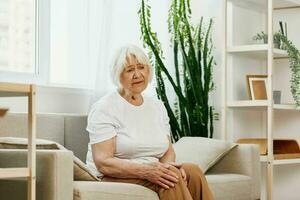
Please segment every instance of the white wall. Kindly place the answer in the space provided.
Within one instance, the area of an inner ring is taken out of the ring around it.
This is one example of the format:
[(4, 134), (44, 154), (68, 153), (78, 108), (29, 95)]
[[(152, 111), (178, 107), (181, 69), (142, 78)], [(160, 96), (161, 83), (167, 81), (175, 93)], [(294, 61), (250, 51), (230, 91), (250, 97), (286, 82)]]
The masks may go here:
[[(38, 113), (66, 113), (87, 114), (90, 104), (90, 99), (92, 95), (92, 91), (81, 89), (62, 88), (42, 86), (37, 86), (36, 105), (36, 109)], [(6, 107), (10, 108), (10, 112), (27, 112), (27, 107), (28, 103), (27, 98), (23, 97), (0, 97), (0, 103), (1, 107)]]

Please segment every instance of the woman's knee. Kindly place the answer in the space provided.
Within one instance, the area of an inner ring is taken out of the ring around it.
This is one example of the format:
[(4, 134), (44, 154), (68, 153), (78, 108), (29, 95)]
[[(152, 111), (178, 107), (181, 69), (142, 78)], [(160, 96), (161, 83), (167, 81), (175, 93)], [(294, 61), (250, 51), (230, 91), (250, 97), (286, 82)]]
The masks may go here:
[(202, 170), (197, 164), (189, 163), (183, 163), (182, 166), (186, 173), (187, 174), (196, 174), (203, 175), (203, 171)]
[(175, 166), (170, 166), (169, 169), (170, 170), (175, 173), (177, 173), (175, 174), (179, 177), (181, 177), (181, 173), (178, 168), (174, 167)]

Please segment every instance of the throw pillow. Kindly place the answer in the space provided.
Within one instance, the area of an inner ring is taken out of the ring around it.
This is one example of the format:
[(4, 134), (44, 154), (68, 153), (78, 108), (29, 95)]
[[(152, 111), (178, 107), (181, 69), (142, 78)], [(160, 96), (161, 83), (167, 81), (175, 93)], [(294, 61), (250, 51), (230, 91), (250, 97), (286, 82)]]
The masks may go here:
[[(74, 155), (73, 158), (74, 163), (73, 167), (74, 175), (74, 180), (87, 181), (100, 181), (100, 179), (94, 175), (93, 174), (86, 166), (81, 160)], [(0, 149), (27, 149), (27, 146), (28, 142), (27, 138), (9, 137), (0, 137)], [(41, 139), (36, 139), (36, 149), (54, 149), (67, 150), (65, 147), (58, 143), (52, 141)]]
[(176, 161), (179, 163), (189, 162), (193, 163), (198, 164), (204, 173), (215, 164), (232, 149), (237, 146), (237, 144), (228, 142), (222, 140), (212, 139), (201, 137), (183, 137), (173, 145), (176, 155)]

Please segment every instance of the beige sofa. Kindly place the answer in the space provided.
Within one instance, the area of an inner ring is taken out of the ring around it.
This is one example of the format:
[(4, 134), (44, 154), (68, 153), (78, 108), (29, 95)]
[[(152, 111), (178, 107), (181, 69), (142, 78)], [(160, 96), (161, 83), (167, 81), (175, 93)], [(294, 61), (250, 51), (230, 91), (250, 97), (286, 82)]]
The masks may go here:
[[(37, 150), (37, 200), (116, 200), (120, 199), (125, 200), (158, 200), (158, 196), (150, 190), (141, 186), (131, 184), (102, 182), (82, 181), (73, 181), (73, 162), (72, 155), (73, 153), (84, 162), (85, 160), (88, 140), (88, 135), (85, 130), (86, 124), (86, 116), (47, 114), (39, 114), (37, 118), (37, 134), (38, 138), (52, 140), (64, 145), (70, 151), (60, 150)], [(230, 152), (207, 172), (206, 176), (216, 200), (248, 200), (259, 199), (260, 195), (260, 174), (259, 151), (257, 146), (253, 145), (240, 145)], [(7, 136), (26, 137), (26, 115), (22, 114), (11, 114), (0, 120), (0, 137)], [(26, 199), (26, 180), (0, 180), (0, 189), (1, 199), (18, 200)], [(25, 166), (26, 160), (26, 151), (22, 150), (2, 150), (0, 152), (0, 167)], [(183, 149), (175, 149), (178, 151), (186, 151)], [(200, 155), (186, 155), (189, 156), (202, 156)]]

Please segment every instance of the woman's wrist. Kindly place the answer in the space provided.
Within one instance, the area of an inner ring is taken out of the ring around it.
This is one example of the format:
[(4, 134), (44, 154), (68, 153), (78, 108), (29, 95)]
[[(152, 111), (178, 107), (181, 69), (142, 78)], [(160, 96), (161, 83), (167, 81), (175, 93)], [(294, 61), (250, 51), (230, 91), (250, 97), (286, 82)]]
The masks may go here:
[(139, 179), (147, 179), (149, 173), (147, 172), (151, 171), (152, 167), (151, 165), (147, 164), (141, 164), (141, 168), (140, 166), (139, 170), (137, 170), (137, 174)]

